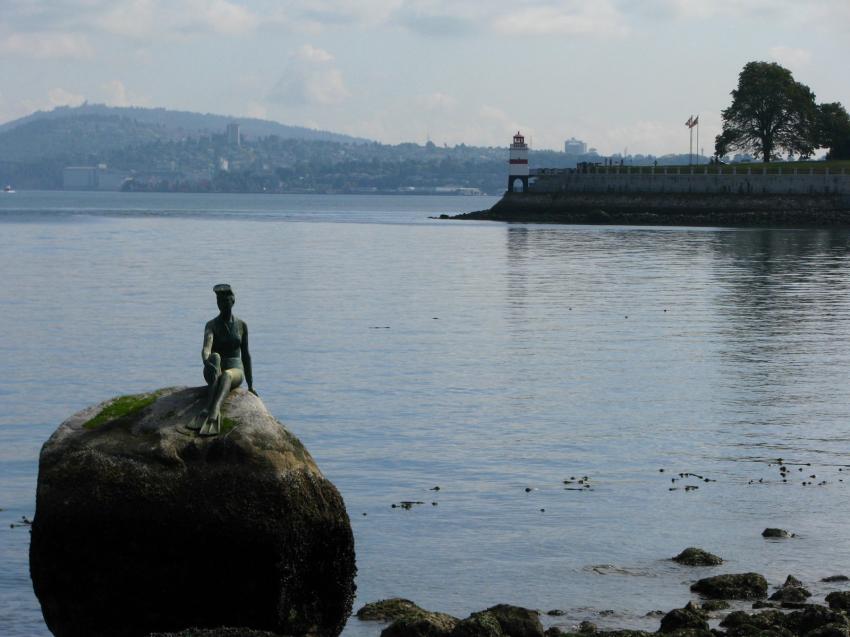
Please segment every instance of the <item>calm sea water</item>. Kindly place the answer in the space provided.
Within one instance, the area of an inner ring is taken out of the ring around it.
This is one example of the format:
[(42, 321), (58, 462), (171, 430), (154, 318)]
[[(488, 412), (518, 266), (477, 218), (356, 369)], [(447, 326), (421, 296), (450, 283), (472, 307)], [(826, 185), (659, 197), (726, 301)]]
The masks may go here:
[[(355, 531), (359, 571), (357, 605), (389, 596), (406, 596), (428, 608), (463, 615), (501, 601), (568, 613), (548, 621), (568, 626), (587, 618), (605, 626), (657, 628), (647, 611), (674, 608), (689, 600), (688, 582), (707, 573), (757, 570), (777, 585), (790, 572), (810, 584), (817, 598), (831, 590), (820, 577), (850, 570), (850, 234), (845, 230), (756, 230), (534, 226), (428, 220), (428, 216), (488, 207), (490, 198), (228, 196), (21, 192), (0, 197), (0, 271), (4, 285), (0, 353), (6, 364), (0, 391), (0, 635), (33, 637), (47, 635), (27, 572), (28, 529), (9, 525), (33, 514), (39, 446), (65, 417), (86, 406), (119, 394), (178, 384), (202, 384), (199, 354), (203, 324), (216, 313), (211, 285), (228, 280), (237, 292), (236, 313), (251, 325), (256, 387), (271, 411), (300, 437), (345, 498)], [(693, 544), (725, 556), (727, 565), (695, 573), (665, 559)], [(797, 532), (793, 540), (769, 543), (759, 535), (767, 525)], [(349, 636), (377, 636), (381, 626), (350, 620)], [(564, 481), (585, 476), (593, 488), (565, 489)], [(390, 507), (403, 499), (426, 502), (409, 510)], [(781, 456), (792, 473), (782, 483), (776, 460)], [(678, 477), (691, 472), (713, 481)]]

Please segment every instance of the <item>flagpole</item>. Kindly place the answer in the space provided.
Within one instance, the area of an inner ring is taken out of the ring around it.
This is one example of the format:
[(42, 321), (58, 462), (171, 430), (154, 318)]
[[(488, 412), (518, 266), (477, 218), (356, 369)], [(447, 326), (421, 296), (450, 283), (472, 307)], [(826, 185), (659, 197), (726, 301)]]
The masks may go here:
[(689, 126), (690, 141), (689, 146), (689, 166), (693, 164), (693, 127)]
[[(699, 159), (699, 116), (698, 114), (696, 121), (697, 124), (696, 129), (697, 129), (696, 136), (696, 144), (697, 148), (698, 158)], [(699, 165), (699, 161), (697, 162)]]
[(689, 129), (689, 166), (693, 165), (693, 128), (698, 122), (699, 119), (695, 120), (693, 115), (691, 115), (685, 124)]

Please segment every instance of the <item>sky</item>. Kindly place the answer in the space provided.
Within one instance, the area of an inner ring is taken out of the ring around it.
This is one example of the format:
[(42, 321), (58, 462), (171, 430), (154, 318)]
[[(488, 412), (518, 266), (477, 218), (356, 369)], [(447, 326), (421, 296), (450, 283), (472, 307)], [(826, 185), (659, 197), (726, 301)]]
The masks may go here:
[(700, 115), (699, 144), (710, 155), (739, 72), (748, 61), (775, 61), (786, 67), (823, 102), (839, 101), (850, 107), (850, 0), (36, 0), (0, 0), (0, 124), (37, 111), (86, 101), (117, 106), (147, 106), (270, 119), (283, 123), (334, 131), (394, 144), (402, 142), (506, 146), (515, 131), (520, 129), (534, 148), (562, 150), (565, 138), (576, 137), (602, 153), (659, 154), (689, 152), (689, 131), (684, 122), (692, 115)]

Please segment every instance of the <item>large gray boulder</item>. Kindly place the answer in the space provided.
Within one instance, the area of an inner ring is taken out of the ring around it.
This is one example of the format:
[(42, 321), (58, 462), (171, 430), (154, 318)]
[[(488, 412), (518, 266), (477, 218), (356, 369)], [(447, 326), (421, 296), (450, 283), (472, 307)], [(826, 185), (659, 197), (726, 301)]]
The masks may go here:
[(233, 391), (223, 404), (222, 435), (205, 439), (184, 428), (203, 406), (205, 388), (167, 388), (152, 393), (115, 399), (80, 412), (64, 422), (42, 447), (30, 555), (31, 577), (48, 627), (58, 637), (136, 636), (195, 628), (236, 626), (288, 635), (338, 636), (350, 612), (354, 591), (355, 560), (352, 533), (342, 498), (334, 486), (324, 478), (302, 443), (268, 412), (260, 399), (244, 390)]

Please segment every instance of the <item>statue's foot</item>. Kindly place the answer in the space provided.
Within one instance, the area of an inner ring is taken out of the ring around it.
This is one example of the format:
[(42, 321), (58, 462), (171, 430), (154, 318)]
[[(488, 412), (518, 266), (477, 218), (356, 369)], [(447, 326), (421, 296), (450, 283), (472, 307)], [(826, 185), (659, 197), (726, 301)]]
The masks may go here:
[(204, 408), (196, 418), (192, 419), (190, 423), (186, 425), (187, 429), (196, 431), (201, 429), (204, 424), (207, 421), (208, 413)]
[(220, 413), (213, 417), (209, 417), (205, 419), (204, 423), (199, 432), (199, 435), (204, 436), (211, 436), (218, 435), (220, 431), (221, 414)]

